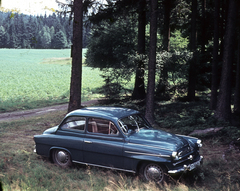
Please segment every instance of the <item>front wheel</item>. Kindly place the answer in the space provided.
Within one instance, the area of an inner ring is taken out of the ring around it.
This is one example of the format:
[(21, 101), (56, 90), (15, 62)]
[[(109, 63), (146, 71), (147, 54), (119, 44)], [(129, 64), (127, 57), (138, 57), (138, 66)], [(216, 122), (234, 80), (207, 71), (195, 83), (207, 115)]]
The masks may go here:
[(58, 165), (64, 168), (72, 166), (71, 156), (70, 155), (67, 151), (58, 149), (54, 149), (56, 150), (53, 150), (52, 155), (53, 162)]
[(159, 183), (161, 183), (166, 180), (166, 168), (155, 163), (146, 163), (142, 165), (140, 169), (140, 175), (144, 180), (149, 181), (153, 181)]

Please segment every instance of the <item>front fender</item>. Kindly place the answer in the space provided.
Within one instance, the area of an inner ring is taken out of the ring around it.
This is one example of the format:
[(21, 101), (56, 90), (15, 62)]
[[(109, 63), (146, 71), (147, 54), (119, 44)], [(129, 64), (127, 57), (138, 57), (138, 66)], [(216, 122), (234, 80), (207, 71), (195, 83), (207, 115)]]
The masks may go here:
[(171, 156), (169, 155), (154, 154), (141, 152), (125, 151), (125, 157), (124, 164), (127, 169), (132, 170), (136, 172), (138, 169), (139, 164), (143, 162), (151, 162), (164, 164), (164, 165), (171, 162)]
[(125, 151), (125, 154), (127, 158), (130, 158), (138, 160), (147, 160), (155, 162), (170, 162), (171, 160), (171, 156), (169, 155), (153, 154), (149, 153), (139, 152)]

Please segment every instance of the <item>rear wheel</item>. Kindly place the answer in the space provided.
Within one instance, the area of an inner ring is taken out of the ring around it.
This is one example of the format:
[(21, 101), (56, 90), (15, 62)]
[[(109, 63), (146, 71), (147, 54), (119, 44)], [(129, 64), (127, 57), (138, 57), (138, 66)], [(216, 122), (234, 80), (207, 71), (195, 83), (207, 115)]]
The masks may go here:
[(147, 181), (152, 181), (156, 182), (161, 183), (166, 180), (166, 168), (158, 164), (154, 163), (145, 163), (141, 166), (140, 170), (140, 174), (143, 179)]
[(64, 168), (72, 166), (71, 156), (70, 155), (67, 151), (58, 149), (54, 149), (56, 150), (53, 150), (52, 155), (53, 162), (58, 165)]

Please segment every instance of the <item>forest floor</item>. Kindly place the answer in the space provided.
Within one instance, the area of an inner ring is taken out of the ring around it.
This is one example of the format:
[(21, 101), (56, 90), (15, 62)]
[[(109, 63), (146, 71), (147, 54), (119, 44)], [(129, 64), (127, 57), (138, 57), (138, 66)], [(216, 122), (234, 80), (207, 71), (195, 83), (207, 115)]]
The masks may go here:
[[(116, 190), (116, 184), (120, 190), (134, 190), (132, 185), (135, 185), (135, 190), (145, 190), (140, 187), (146, 185), (132, 175), (106, 171), (101, 169), (93, 168), (89, 172), (90, 166), (85, 170), (82, 166), (71, 169), (65, 169), (57, 168), (45, 159), (38, 156), (32, 152), (34, 143), (32, 137), (43, 132), (44, 130), (57, 124), (67, 112), (67, 104), (61, 105), (53, 106), (37, 109), (4, 113), (0, 115), (0, 136), (2, 144), (0, 147), (0, 153), (3, 158), (0, 158), (0, 166), (3, 170), (0, 174), (0, 180), (4, 188), (10, 190), (19, 190), (25, 186), (32, 190), (40, 187), (49, 190), (55, 190), (59, 185), (67, 190), (71, 190), (71, 188), (86, 188), (84, 190), (103, 190), (106, 186), (112, 190)], [(201, 103), (193, 103), (194, 108), (198, 114), (195, 114), (191, 107), (191, 104), (175, 103), (161, 106), (162, 111), (165, 115), (163, 119), (158, 117), (161, 127), (170, 132), (196, 136), (203, 140), (203, 146), (200, 150), (200, 153), (204, 158), (203, 166), (195, 171), (182, 174), (178, 177), (173, 177), (172, 181), (167, 185), (166, 189), (160, 186), (155, 188), (148, 184), (152, 188), (149, 190), (195, 190), (202, 191), (209, 190), (239, 190), (240, 165), (239, 161), (240, 155), (240, 137), (234, 142), (225, 140), (229, 137), (223, 133), (231, 130), (230, 126), (221, 126), (216, 124), (215, 126), (202, 124), (198, 121), (195, 129), (191, 127), (194, 125), (191, 119), (196, 115), (197, 120), (206, 109)], [(101, 100), (93, 100), (86, 102), (82, 102), (82, 106), (105, 105), (101, 103)], [(179, 120), (175, 117), (184, 115), (181, 120), (184, 125), (177, 127), (178, 123), (173, 122)], [(123, 102), (119, 102), (116, 106), (130, 107), (129, 104), (125, 106)], [(65, 180), (57, 183), (55, 188), (53, 182), (59, 180)], [(178, 187), (185, 184), (184, 189)], [(185, 111), (189, 111), (189, 118), (186, 117), (188, 113)], [(108, 181), (111, 176), (112, 183)], [(230, 132), (231, 136), (235, 135)], [(184, 109), (184, 114), (181, 110)], [(79, 172), (78, 168), (82, 169)]]

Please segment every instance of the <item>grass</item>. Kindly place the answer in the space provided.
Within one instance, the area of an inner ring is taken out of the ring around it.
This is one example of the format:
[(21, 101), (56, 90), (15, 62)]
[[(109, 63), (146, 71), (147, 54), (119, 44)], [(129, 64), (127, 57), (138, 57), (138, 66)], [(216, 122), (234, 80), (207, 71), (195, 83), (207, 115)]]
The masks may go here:
[[(217, 133), (198, 136), (203, 140), (203, 147), (200, 151), (204, 157), (204, 163), (202, 167), (191, 173), (184, 174), (171, 178), (167, 184), (161, 185), (153, 183), (142, 182), (138, 177), (132, 174), (113, 171), (81, 165), (77, 165), (69, 169), (62, 169), (56, 166), (46, 159), (39, 156), (33, 153), (34, 142), (32, 138), (34, 134), (40, 134), (47, 128), (57, 125), (62, 119), (65, 113), (60, 111), (45, 115), (40, 116), (25, 120), (20, 120), (7, 123), (0, 123), (0, 138), (1, 142), (0, 149), (0, 181), (3, 186), (3, 190), (60, 190), (104, 190), (176, 190), (174, 191), (190, 190), (208, 191), (215, 190), (240, 190), (240, 164), (239, 160), (240, 156), (239, 148), (240, 144), (240, 129), (225, 123), (218, 122), (214, 119), (212, 111), (208, 109), (208, 99), (199, 99), (200, 101), (190, 103), (188, 102), (156, 102), (155, 106), (156, 128), (160, 128), (170, 132), (183, 134), (187, 135), (196, 129), (203, 129), (215, 127), (225, 127)], [(0, 81), (1, 85), (0, 98), (0, 112), (40, 107), (67, 102), (69, 95), (69, 90), (71, 67), (70, 50), (14, 50), (2, 49), (0, 52), (1, 60)], [(99, 97), (95, 90), (103, 85), (100, 70), (83, 67), (83, 101)], [(116, 103), (110, 103), (113, 105), (133, 108), (144, 112), (145, 108), (145, 103), (136, 101), (120, 100)]]
[[(44, 50), (10, 49), (1, 49), (0, 53), (1, 59), (0, 63), (1, 67), (0, 74), (0, 112), (28, 109), (63, 103), (69, 102), (69, 94), (71, 71), (71, 64), (70, 51), (69, 49), (59, 50)], [(97, 88), (101, 87), (103, 85), (103, 81), (100, 76), (101, 72), (97, 69), (92, 69), (88, 67), (83, 67), (82, 80), (82, 101), (86, 101), (100, 96), (95, 92)], [(87, 51), (84, 49), (83, 54)]]
[[(187, 134), (194, 129), (216, 127), (224, 125), (224, 129), (218, 133), (199, 137), (203, 140), (203, 146), (200, 153), (204, 156), (204, 163), (202, 167), (193, 172), (184, 174), (171, 178), (169, 182), (163, 185), (152, 183), (142, 182), (135, 174), (107, 170), (83, 165), (77, 165), (73, 168), (63, 169), (56, 166), (47, 159), (33, 153), (34, 142), (32, 138), (34, 134), (40, 134), (46, 129), (59, 123), (65, 114), (65, 112), (59, 111), (25, 120), (14, 121), (7, 123), (0, 123), (0, 138), (1, 142), (0, 149), (0, 180), (3, 186), (3, 190), (60, 190), (92, 190), (140, 190), (187, 191), (232, 191), (239, 190), (240, 186), (240, 163), (239, 159), (240, 155), (237, 139), (240, 135), (239, 130), (226, 124), (220, 124), (212, 122), (211, 115), (207, 108), (207, 103), (203, 101), (193, 103), (169, 102), (156, 102), (156, 119), (158, 126), (170, 132), (174, 132)], [(144, 112), (144, 106), (142, 103), (123, 100), (111, 105), (121, 105), (127, 107), (138, 108)], [(196, 116), (202, 117), (200, 125), (198, 120), (196, 120)], [(186, 125), (187, 121), (191, 122), (191, 126)], [(229, 134), (226, 133), (226, 129), (230, 129)]]

